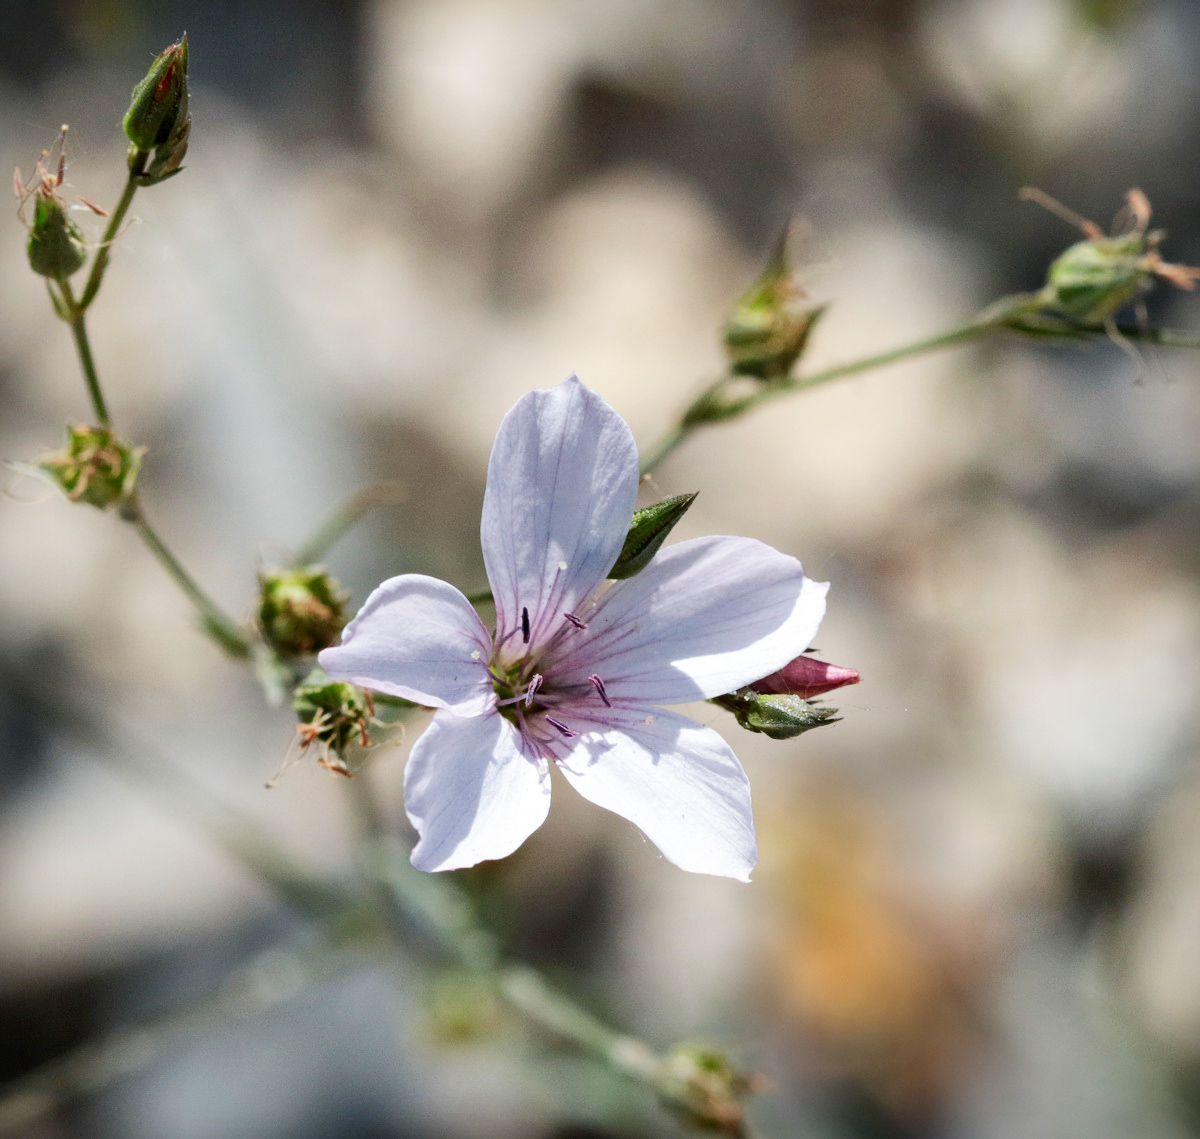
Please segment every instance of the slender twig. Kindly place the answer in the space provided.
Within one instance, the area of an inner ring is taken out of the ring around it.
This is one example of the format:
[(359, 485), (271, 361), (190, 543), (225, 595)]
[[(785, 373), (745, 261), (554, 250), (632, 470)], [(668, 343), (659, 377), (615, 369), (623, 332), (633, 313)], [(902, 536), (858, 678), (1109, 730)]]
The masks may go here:
[(140, 179), (150, 155), (149, 151), (134, 149), (130, 153), (128, 177), (121, 197), (111, 215), (103, 236), (84, 289), (79, 301), (79, 311), (86, 311), (96, 297), (109, 261), (112, 245), (138, 188)]
[(308, 992), (313, 986), (339, 975), (363, 960), (361, 947), (324, 943), (298, 950), (268, 949), (230, 975), (201, 1002), (113, 1032), (83, 1045), (25, 1074), (0, 1091), (0, 1135), (30, 1134), (29, 1128), (38, 1120), (86, 1094), (100, 1090), (120, 1078), (148, 1068), (170, 1047), (228, 1024), (260, 1016)]
[[(970, 342), (1001, 331), (1072, 341), (1095, 340), (1110, 336), (1105, 329), (1081, 326), (1063, 321), (1041, 321), (1019, 314), (1015, 303), (1020, 298), (1006, 298), (962, 326), (891, 349), (827, 368), (809, 375), (767, 382), (739, 398), (733, 398), (715, 415), (704, 415), (706, 411), (735, 377), (723, 376), (711, 384), (696, 398), (677, 424), (650, 449), (642, 464), (642, 476), (650, 474), (699, 428), (736, 418), (772, 399), (809, 390), (843, 378), (859, 374), (942, 349)], [(1123, 337), (1164, 347), (1200, 349), (1200, 334), (1176, 330), (1147, 328), (1135, 325), (1117, 325), (1117, 333)]]
[(147, 520), (138, 499), (134, 497), (122, 508), (122, 515), (133, 524), (143, 542), (200, 613), (203, 629), (233, 657), (246, 658), (251, 652), (251, 642), (198, 585)]
[(316, 530), (292, 558), (293, 565), (302, 566), (319, 561), (332, 546), (353, 526), (375, 508), (401, 501), (403, 496), (403, 487), (398, 482), (383, 481), (370, 484), (361, 488), (336, 507), (332, 513), (320, 523)]
[(70, 325), (81, 367), (98, 426), (111, 429), (111, 420), (98, 375), (91, 349), (85, 322), (85, 307), (82, 302), (76, 300), (69, 281), (65, 278), (58, 280), (67, 320)]

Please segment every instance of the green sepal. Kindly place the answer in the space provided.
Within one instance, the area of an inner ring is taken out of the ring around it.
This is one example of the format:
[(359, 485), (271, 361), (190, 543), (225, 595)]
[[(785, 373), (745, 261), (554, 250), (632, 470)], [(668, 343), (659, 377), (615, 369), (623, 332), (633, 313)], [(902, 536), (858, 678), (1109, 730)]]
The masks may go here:
[(837, 721), (837, 708), (812, 703), (792, 694), (761, 694), (747, 687), (728, 694), (714, 698), (710, 702), (731, 712), (742, 728), (779, 740), (794, 738), (812, 729)]
[(670, 532), (688, 510), (697, 496), (698, 491), (687, 494), (676, 495), (635, 511), (622, 550), (607, 576), (611, 579), (624, 579), (633, 576), (645, 568), (659, 549)]

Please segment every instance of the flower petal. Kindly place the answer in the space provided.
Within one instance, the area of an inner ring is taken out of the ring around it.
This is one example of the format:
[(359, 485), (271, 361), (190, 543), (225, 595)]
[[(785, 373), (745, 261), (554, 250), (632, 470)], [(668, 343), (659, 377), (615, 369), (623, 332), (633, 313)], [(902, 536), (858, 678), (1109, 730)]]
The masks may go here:
[(493, 705), (494, 693), (487, 668), (492, 646), (488, 632), (463, 594), (448, 583), (422, 575), (402, 575), (383, 582), (371, 595), (342, 635), (341, 645), (321, 652), (317, 660), (330, 676), (430, 706), (451, 708), (463, 715), (479, 714)]
[(536, 644), (562, 624), (564, 612), (572, 612), (606, 577), (621, 549), (633, 513), (639, 476), (636, 446), (627, 423), (606, 403), (574, 377), (554, 389), (529, 391), (502, 421), (491, 455), (481, 525), (481, 540), (486, 567), (497, 607), (497, 642), (522, 630), (522, 608), (530, 611), (530, 641)]
[(592, 725), (573, 715), (570, 726), (582, 732), (572, 752), (558, 763), (563, 775), (585, 798), (635, 823), (669, 860), (684, 870), (726, 876), (746, 882), (758, 858), (748, 778), (728, 744), (714, 731), (680, 715), (658, 709), (613, 709)]
[(581, 686), (592, 672), (601, 676), (609, 698), (647, 704), (675, 704), (724, 694), (774, 672), (809, 647), (824, 613), (827, 584), (808, 580), (797, 560), (751, 538), (706, 537), (666, 547), (638, 576), (616, 583), (585, 618), (588, 632), (564, 642), (565, 650), (549, 668), (578, 675)]
[(523, 753), (520, 735), (498, 712), (465, 718), (441, 709), (412, 749), (404, 780), (406, 814), (421, 836), (412, 854), (413, 865), (428, 872), (470, 867), (484, 860), (502, 858), (513, 852), (545, 819), (550, 804), (550, 779), (546, 763)]

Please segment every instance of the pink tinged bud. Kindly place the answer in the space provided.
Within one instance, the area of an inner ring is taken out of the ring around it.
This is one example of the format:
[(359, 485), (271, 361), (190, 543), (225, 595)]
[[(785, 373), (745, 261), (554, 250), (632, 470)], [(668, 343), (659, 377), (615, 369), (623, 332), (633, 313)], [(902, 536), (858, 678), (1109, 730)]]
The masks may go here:
[(760, 694), (795, 695), (807, 700), (838, 688), (858, 683), (862, 677), (856, 670), (835, 665), (806, 656), (799, 656), (778, 671), (748, 686)]

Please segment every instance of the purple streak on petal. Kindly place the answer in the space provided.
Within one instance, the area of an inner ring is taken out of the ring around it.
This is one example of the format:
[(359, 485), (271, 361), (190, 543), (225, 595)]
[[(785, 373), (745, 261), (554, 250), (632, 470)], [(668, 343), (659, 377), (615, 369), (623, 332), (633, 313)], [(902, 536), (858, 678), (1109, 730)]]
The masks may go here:
[(637, 452), (630, 430), (619, 415), (574, 377), (555, 389), (533, 391), (524, 396), (502, 421), (491, 455), (480, 533), (484, 557), (497, 608), (497, 640), (520, 628), (522, 603), (530, 607), (532, 644), (540, 644), (559, 622), (563, 612), (572, 611), (602, 583), (622, 547), (635, 503), (638, 480)]
[(414, 746), (405, 773), (405, 807), (409, 818), (421, 837), (411, 856), (414, 867), (428, 871), (456, 869), (509, 855), (545, 820), (550, 800), (549, 772), (535, 753), (532, 758), (516, 729), (497, 713), (463, 718), (444, 710), (439, 712)]
[(826, 584), (807, 580), (797, 560), (749, 538), (709, 537), (683, 542), (663, 549), (640, 574), (615, 584), (589, 616), (588, 637), (564, 641), (560, 651), (542, 663), (544, 671), (582, 677), (593, 671), (603, 675), (609, 697), (616, 703), (674, 704), (721, 695), (776, 671), (809, 646), (823, 616)]
[(404, 575), (387, 580), (376, 589), (343, 632), (341, 645), (320, 652), (319, 663), (332, 677), (434, 707), (451, 707), (463, 715), (479, 713), (491, 706), (494, 696), (487, 665), (492, 646), (488, 632), (466, 598), (453, 586), (425, 575)]
[(585, 798), (635, 823), (671, 862), (685, 870), (747, 880), (758, 858), (748, 780), (734, 753), (716, 732), (680, 715), (658, 709), (627, 709), (610, 710), (590, 723), (579, 722), (580, 735), (569, 755), (558, 761), (563, 775)]

